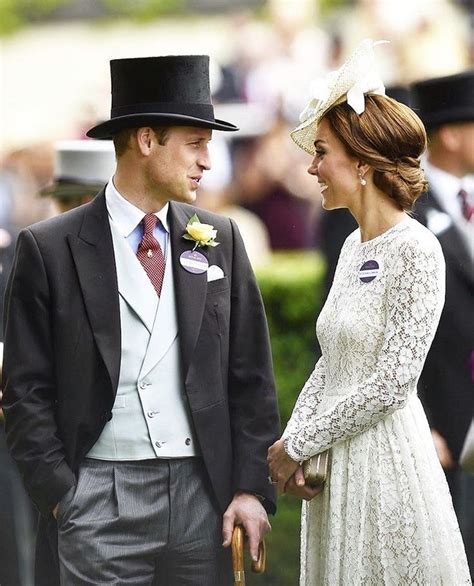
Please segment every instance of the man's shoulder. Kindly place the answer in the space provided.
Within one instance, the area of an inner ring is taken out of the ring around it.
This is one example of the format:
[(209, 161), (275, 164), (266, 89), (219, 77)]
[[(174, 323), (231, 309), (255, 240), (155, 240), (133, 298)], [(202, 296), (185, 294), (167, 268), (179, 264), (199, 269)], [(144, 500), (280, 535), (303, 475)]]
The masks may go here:
[(45, 239), (49, 238), (54, 239), (65, 235), (69, 233), (77, 233), (81, 226), (86, 213), (91, 210), (91, 202), (73, 209), (40, 221), (29, 226), (27, 228), (36, 238)]
[(184, 203), (171, 202), (172, 207), (181, 215), (188, 219), (190, 219), (195, 213), (201, 222), (202, 223), (210, 224), (221, 229), (230, 229), (230, 219), (226, 216), (209, 211), (199, 207)]

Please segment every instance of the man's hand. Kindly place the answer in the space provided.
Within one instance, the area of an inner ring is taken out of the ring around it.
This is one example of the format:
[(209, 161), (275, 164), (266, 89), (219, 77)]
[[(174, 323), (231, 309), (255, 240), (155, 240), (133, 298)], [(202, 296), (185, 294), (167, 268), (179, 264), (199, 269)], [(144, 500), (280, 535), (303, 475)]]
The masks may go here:
[(434, 429), (431, 429), (432, 439), (433, 439), (438, 457), (443, 469), (449, 469), (453, 467), (454, 461), (451, 453), (444, 437), (439, 434), (439, 432)]
[(303, 472), (303, 468), (299, 467), (295, 473), (288, 481), (285, 487), (285, 493), (289, 494), (303, 500), (309, 501), (322, 492), (324, 486), (320, 486), (316, 488), (312, 488), (306, 485)]
[(271, 527), (264, 507), (256, 496), (248, 493), (237, 492), (223, 516), (223, 546), (228, 547), (231, 543), (234, 526), (239, 524), (243, 525), (246, 534), (248, 538), (251, 557), (255, 562), (258, 558), (258, 551), (259, 545), (265, 534), (271, 530)]
[(52, 513), (55, 519), (57, 520), (57, 518), (59, 507), (59, 502), (54, 508), (52, 511)]
[(300, 466), (299, 463), (291, 459), (286, 453), (284, 449), (283, 440), (281, 439), (277, 441), (269, 448), (267, 460), (269, 467), (271, 477), (277, 485), (279, 493), (284, 493), (286, 484)]

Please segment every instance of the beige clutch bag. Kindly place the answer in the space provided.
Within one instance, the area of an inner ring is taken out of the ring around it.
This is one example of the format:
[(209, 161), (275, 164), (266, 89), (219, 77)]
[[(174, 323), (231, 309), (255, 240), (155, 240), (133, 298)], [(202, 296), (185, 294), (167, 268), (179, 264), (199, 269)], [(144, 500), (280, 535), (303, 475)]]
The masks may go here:
[(327, 479), (329, 471), (330, 450), (327, 450), (310, 458), (303, 463), (303, 471), (306, 483), (306, 484), (312, 488), (316, 488), (324, 485)]
[(460, 458), (460, 464), (463, 469), (474, 475), (474, 419), (469, 429)]

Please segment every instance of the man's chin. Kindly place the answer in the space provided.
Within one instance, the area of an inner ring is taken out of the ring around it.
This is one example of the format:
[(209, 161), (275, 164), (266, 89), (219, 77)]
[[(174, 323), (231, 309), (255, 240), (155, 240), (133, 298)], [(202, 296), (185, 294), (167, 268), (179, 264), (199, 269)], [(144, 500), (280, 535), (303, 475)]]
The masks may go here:
[(197, 195), (197, 191), (191, 191), (187, 192), (178, 194), (174, 194), (170, 199), (171, 200), (180, 203), (186, 203), (191, 204), (195, 202), (196, 200)]

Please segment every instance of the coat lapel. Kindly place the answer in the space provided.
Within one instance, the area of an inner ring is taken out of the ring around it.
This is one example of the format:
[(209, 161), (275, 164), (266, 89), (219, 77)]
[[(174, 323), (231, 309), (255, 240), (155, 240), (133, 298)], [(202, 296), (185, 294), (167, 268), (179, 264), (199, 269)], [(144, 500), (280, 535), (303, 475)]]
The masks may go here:
[[(474, 274), (472, 261), (464, 239), (452, 219), (449, 225), (443, 230), (436, 234), (442, 246), (443, 251), (446, 257), (450, 258), (450, 266), (471, 283), (474, 284)], [(435, 194), (430, 190), (424, 211), (428, 220), (431, 214), (441, 214), (451, 218), (444, 211), (439, 203)], [(430, 222), (427, 221), (427, 225), (430, 229)]]
[[(207, 292), (207, 273), (195, 274), (189, 272), (180, 265), (180, 256), (184, 252), (192, 249), (192, 243), (182, 238), (190, 216), (186, 207), (174, 202), (170, 202), (169, 214), (170, 228), (170, 239), (173, 250), (172, 262), (179, 333), (182, 358), (183, 378), (185, 381), (194, 349), (199, 335)], [(205, 256), (207, 252), (200, 250)]]
[(112, 239), (105, 202), (105, 192), (101, 191), (93, 201), (84, 208), (84, 215), (83, 222), (78, 235), (72, 234), (68, 235), (68, 240), (78, 275), (87, 312), (95, 340), (109, 374), (114, 393), (117, 387), (119, 378), (121, 338), (118, 289)]

